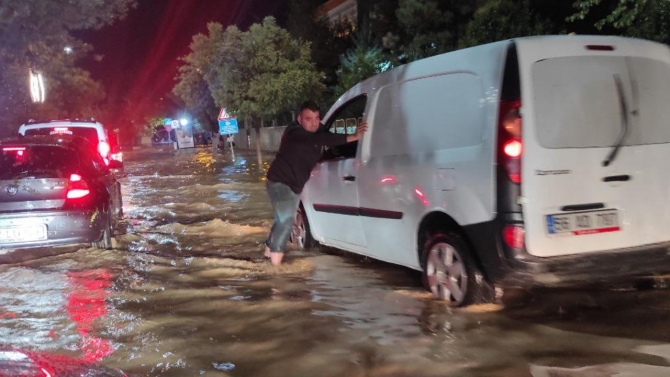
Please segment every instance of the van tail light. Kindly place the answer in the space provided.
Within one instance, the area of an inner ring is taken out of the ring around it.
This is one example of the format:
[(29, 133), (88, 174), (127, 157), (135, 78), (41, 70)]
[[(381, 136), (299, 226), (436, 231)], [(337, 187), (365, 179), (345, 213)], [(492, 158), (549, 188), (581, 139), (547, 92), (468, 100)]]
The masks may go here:
[(499, 119), (499, 142), (501, 163), (505, 170), (509, 178), (514, 183), (521, 184), (521, 160), (523, 153), (523, 145), (521, 133), (522, 129), (522, 120), (520, 112), (521, 104), (520, 100), (514, 101), (501, 101)]
[(520, 249), (524, 248), (525, 244), (525, 230), (523, 226), (517, 225), (508, 225), (503, 228), (503, 239), (506, 245), (512, 248), (516, 249)]
[(98, 151), (103, 158), (107, 158), (111, 150), (110, 145), (106, 142), (103, 141), (98, 144)]
[(88, 185), (84, 179), (78, 174), (71, 174), (69, 181), (67, 195), (67, 199), (80, 199), (85, 197), (90, 194), (90, 189)]

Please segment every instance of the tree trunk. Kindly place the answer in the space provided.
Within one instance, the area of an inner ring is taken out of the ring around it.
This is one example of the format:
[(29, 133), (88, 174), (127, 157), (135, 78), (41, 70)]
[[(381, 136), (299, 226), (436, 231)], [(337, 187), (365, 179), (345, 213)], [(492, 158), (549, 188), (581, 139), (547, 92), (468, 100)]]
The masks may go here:
[(260, 129), (262, 126), (262, 119), (259, 123), (259, 119), (255, 118), (253, 121), (254, 128), (256, 133), (256, 147), (258, 163), (259, 169), (262, 169), (262, 161), (261, 140), (261, 134)]
[(207, 111), (204, 111), (204, 114), (208, 121), (210, 127), (209, 127), (212, 133), (212, 154), (215, 159), (219, 158), (218, 157), (218, 145), (217, 147), (219, 131), (218, 126), (218, 121), (215, 121), (210, 115)]

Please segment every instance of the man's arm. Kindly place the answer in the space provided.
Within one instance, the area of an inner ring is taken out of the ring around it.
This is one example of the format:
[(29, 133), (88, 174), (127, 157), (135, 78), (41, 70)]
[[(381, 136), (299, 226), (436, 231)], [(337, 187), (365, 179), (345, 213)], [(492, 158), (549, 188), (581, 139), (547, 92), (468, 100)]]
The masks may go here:
[(293, 131), (291, 137), (295, 139), (296, 141), (308, 143), (321, 146), (330, 147), (340, 145), (359, 140), (367, 130), (367, 123), (364, 122), (357, 127), (357, 132), (353, 135), (336, 134), (328, 132), (318, 132), (314, 133), (306, 131), (301, 127)]

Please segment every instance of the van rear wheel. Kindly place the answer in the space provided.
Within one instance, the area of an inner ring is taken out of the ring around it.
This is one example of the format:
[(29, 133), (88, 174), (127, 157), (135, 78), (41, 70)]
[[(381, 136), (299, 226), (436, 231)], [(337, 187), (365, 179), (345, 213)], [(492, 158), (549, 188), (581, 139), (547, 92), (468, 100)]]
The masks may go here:
[(314, 247), (315, 241), (312, 237), (309, 223), (305, 212), (301, 204), (297, 210), (295, 215), (294, 222), (292, 230), (290, 237), (290, 242), (301, 250), (308, 250)]
[(456, 307), (465, 306), (482, 300), (485, 282), (473, 260), (469, 249), (463, 239), (456, 232), (434, 233), (425, 244), (422, 254), (423, 284), (430, 291), (436, 299), (448, 301), (450, 305)]

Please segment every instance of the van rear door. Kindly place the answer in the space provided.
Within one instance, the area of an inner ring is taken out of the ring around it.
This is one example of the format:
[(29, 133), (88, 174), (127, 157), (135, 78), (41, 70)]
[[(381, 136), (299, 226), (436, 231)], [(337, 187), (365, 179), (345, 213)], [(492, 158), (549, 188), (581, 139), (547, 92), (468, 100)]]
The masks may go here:
[(670, 241), (667, 225), (670, 219), (670, 168), (670, 106), (666, 103), (670, 95), (670, 53), (666, 46), (649, 42), (619, 38), (567, 37), (554, 40), (522, 40), (517, 43), (522, 86), (523, 142), (524, 146), (521, 189), (526, 233), (526, 248), (530, 254), (542, 257), (578, 254), (621, 249)]

